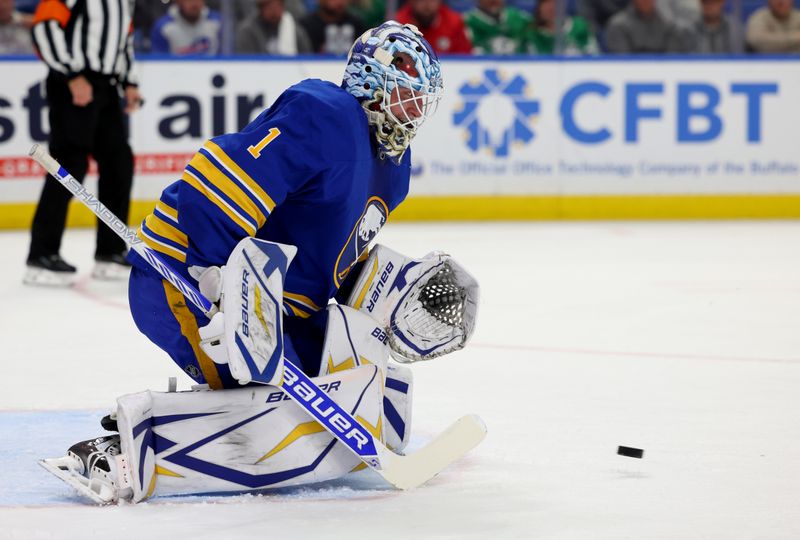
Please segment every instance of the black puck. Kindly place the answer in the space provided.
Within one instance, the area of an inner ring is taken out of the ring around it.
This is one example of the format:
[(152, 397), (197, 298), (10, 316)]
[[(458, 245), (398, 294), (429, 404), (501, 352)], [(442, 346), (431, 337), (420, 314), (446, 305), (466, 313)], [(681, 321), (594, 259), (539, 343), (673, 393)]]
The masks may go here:
[(617, 454), (623, 456), (641, 459), (643, 457), (644, 451), (641, 449), (631, 447), (623, 446), (618, 446)]

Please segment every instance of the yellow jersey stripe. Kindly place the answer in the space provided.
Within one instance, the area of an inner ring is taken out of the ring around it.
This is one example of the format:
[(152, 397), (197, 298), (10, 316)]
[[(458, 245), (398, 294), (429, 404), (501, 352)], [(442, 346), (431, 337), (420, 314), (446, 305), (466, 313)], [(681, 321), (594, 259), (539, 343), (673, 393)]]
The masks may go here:
[(156, 204), (155, 209), (169, 218), (177, 224), (178, 222), (178, 213), (177, 209), (172, 208), (163, 201), (159, 200)]
[(207, 151), (229, 172), (250, 190), (251, 194), (255, 197), (271, 212), (275, 206), (273, 199), (267, 194), (259, 184), (255, 181), (233, 160), (215, 143), (210, 140), (202, 147)]
[(298, 316), (302, 318), (309, 318), (310, 314), (303, 311), (291, 304), (287, 303), (284, 302), (284, 306), (289, 308), (291, 311), (293, 315)]
[(147, 245), (147, 246), (156, 251), (174, 258), (182, 262), (186, 263), (186, 253), (181, 251), (170, 245), (166, 244), (151, 236), (141, 227), (138, 229), (138, 235)]
[(180, 327), (182, 335), (186, 338), (190, 345), (198, 362), (201, 371), (207, 383), (211, 389), (222, 389), (222, 383), (215, 364), (205, 353), (199, 346), (199, 334), (197, 321), (195, 317), (186, 305), (184, 297), (175, 287), (164, 279), (163, 284), (168, 304)]
[(240, 187), (221, 171), (203, 154), (198, 152), (192, 159), (189, 164), (202, 174), (205, 178), (232, 200), (245, 213), (249, 215), (259, 228), (266, 222), (266, 217), (248, 194), (243, 191)]
[(284, 291), (284, 297), (300, 304), (314, 311), (318, 311), (322, 308), (314, 303), (309, 297), (302, 295)]
[(185, 170), (181, 178), (201, 193), (212, 202), (230, 218), (235, 223), (239, 226), (250, 236), (255, 236), (256, 232), (255, 227), (242, 216), (217, 194), (212, 190), (206, 187), (201, 180), (190, 172)]
[(178, 244), (185, 248), (188, 248), (188, 239), (187, 235), (170, 224), (165, 222), (155, 215), (151, 213), (145, 220), (146, 227), (152, 231), (152, 232)]

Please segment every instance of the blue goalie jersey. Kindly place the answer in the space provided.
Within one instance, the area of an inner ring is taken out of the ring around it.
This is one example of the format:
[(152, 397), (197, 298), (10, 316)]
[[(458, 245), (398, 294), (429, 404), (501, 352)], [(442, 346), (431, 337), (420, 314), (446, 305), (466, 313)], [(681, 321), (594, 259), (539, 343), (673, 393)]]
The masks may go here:
[[(398, 165), (377, 156), (365, 111), (352, 95), (330, 82), (306, 80), (290, 88), (240, 132), (216, 137), (206, 142), (187, 165), (180, 180), (165, 189), (153, 212), (143, 222), (138, 233), (148, 246), (166, 256), (175, 269), (191, 279), (187, 268), (224, 265), (237, 242), (248, 236), (296, 246), (299, 250), (286, 275), (283, 312), (287, 318), (310, 319), (327, 305), (390, 214), (408, 193), (410, 173), (410, 151)], [(194, 315), (195, 323), (175, 311), (176, 296), (148, 265), (134, 254), (130, 293), (131, 307), (137, 326), (198, 381), (210, 382), (203, 363), (208, 361), (193, 341), (197, 325), (206, 324), (199, 312), (182, 303)], [(176, 329), (183, 338), (179, 346), (187, 351), (187, 341), (200, 369), (194, 374), (184, 359), (179, 361), (165, 333)], [(169, 306), (177, 325), (173, 329), (155, 328), (153, 313), (159, 303)], [(147, 274), (149, 285), (139, 282)], [(286, 323), (287, 331), (297, 325)], [(302, 359), (303, 363), (320, 360)]]

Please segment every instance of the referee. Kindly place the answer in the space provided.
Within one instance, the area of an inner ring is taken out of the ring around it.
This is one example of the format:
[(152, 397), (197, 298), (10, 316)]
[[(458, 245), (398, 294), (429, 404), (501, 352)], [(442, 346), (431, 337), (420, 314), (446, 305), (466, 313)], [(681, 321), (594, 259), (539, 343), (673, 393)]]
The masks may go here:
[[(41, 0), (35, 13), (32, 34), (37, 53), (49, 68), (46, 84), (50, 126), (49, 151), (79, 181), (83, 182), (90, 154), (97, 163), (99, 171), (98, 197), (113, 213), (124, 220), (128, 218), (133, 171), (133, 155), (127, 140), (127, 125), (124, 113), (131, 113), (139, 107), (141, 99), (133, 72), (133, 51), (132, 16), (134, 0)], [(33, 220), (25, 284), (71, 285), (77, 269), (65, 261), (59, 254), (71, 194), (53, 178), (47, 176)], [(102, 279), (126, 278), (125, 243), (98, 220), (94, 277)]]

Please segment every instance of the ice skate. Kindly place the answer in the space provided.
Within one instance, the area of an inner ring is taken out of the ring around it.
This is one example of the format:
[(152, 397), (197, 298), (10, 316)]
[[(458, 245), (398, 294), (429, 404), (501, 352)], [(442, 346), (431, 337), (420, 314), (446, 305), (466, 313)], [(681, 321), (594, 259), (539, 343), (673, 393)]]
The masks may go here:
[(128, 466), (125, 458), (120, 452), (120, 436), (111, 435), (80, 442), (70, 447), (65, 457), (44, 459), (38, 462), (47, 470), (75, 489), (82, 495), (99, 504), (109, 504), (128, 497), (131, 493)]
[(95, 265), (92, 272), (92, 278), (103, 281), (116, 281), (128, 279), (130, 272), (131, 266), (123, 254), (113, 254), (115, 255), (101, 256), (95, 256)]
[(68, 263), (58, 254), (53, 255), (45, 255), (37, 257), (32, 257), (27, 260), (27, 269), (22, 282), (28, 285), (56, 287), (68, 287), (74, 284), (77, 268)]

